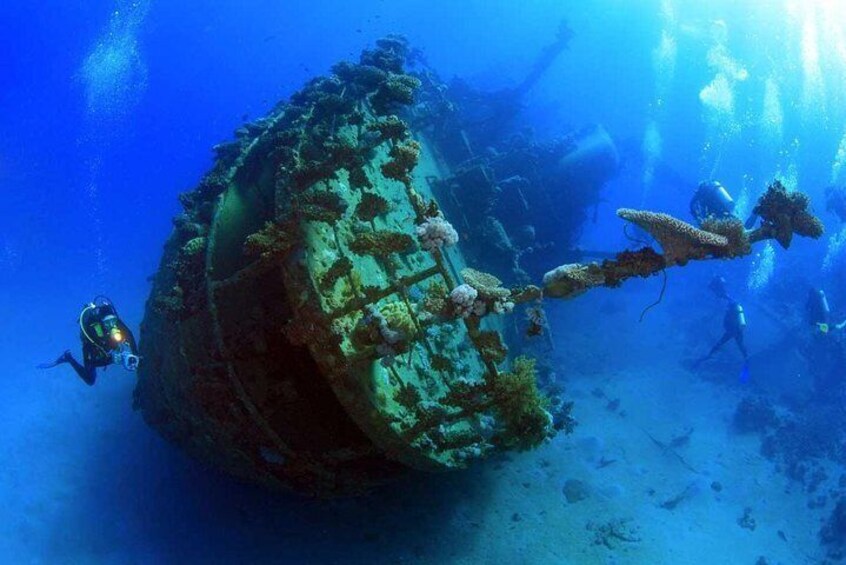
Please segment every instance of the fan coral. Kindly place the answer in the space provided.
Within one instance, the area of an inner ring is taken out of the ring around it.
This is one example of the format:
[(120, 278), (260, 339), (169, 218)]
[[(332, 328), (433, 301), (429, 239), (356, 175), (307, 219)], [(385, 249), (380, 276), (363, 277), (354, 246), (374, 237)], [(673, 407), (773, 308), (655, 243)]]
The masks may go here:
[(618, 216), (637, 225), (652, 235), (660, 244), (667, 263), (685, 265), (690, 259), (699, 259), (714, 255), (730, 244), (727, 237), (699, 229), (668, 214), (623, 208), (617, 211)]
[(416, 226), (416, 233), (421, 246), (428, 251), (432, 252), (438, 249), (448, 246), (452, 246), (458, 242), (458, 233), (450, 223), (446, 221), (441, 213), (436, 216), (427, 218), (423, 223)]

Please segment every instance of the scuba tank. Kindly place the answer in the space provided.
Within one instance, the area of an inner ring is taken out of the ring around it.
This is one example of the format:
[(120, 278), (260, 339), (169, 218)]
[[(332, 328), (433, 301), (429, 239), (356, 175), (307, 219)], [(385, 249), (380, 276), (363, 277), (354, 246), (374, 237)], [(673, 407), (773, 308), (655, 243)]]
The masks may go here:
[(729, 304), (724, 320), (724, 327), (727, 332), (741, 331), (745, 329), (747, 322), (744, 309), (741, 304), (734, 302)]
[(806, 308), (810, 324), (828, 324), (830, 313), (830, 309), (825, 292), (822, 290), (812, 290), (809, 293)]
[(741, 304), (737, 303), (734, 306), (736, 322), (736, 326), (740, 329), (744, 329), (747, 324), (745, 312)]
[(705, 181), (698, 186), (690, 205), (691, 214), (700, 222), (704, 221), (707, 217), (712, 216), (719, 218), (733, 215), (735, 204), (734, 200), (723, 185), (717, 181)]

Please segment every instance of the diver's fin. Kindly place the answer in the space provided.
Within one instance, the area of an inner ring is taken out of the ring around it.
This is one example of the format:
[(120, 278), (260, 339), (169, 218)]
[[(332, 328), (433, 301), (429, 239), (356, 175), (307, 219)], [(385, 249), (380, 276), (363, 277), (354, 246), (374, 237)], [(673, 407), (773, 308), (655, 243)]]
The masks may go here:
[(72, 357), (71, 351), (67, 350), (52, 363), (44, 363), (37, 365), (37, 369), (47, 369), (52, 368), (60, 364), (68, 363)]

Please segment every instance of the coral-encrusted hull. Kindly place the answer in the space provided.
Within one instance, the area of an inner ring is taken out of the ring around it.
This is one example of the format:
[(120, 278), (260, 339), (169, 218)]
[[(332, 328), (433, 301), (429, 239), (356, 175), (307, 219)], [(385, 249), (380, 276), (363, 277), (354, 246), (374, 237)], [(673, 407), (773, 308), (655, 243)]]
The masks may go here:
[[(337, 401), (326, 381), (320, 377), (307, 348), (291, 346), (281, 331), (287, 315), (280, 273), (271, 271), (237, 285), (212, 283), (214, 306), (202, 298), (208, 287), (197, 289), (197, 299), (189, 315), (177, 319), (163, 307), (151, 304), (174, 286), (174, 273), (169, 266), (177, 256), (176, 233), (168, 246), (143, 323), (141, 348), (144, 361), (136, 391), (136, 405), (142, 408), (145, 420), (165, 437), (199, 459), (239, 477), (276, 488), (283, 487), (323, 495), (360, 492), (400, 473), (400, 465), (387, 459), (358, 428)], [(217, 331), (228, 349), (222, 352)]]
[[(332, 77), (316, 79), (265, 118), (238, 131), (238, 141), (218, 147), (217, 165), (194, 192), (181, 196), (185, 212), (177, 220), (148, 305), (141, 341), (145, 361), (138, 386), (137, 403), (153, 426), (200, 458), (251, 480), (325, 494), (362, 491), (405, 467), (431, 471), (459, 468), (498, 449), (532, 449), (554, 433), (547, 403), (534, 384), (534, 362), (509, 360), (498, 315), (512, 310), (511, 292), (495, 277), (466, 267), (456, 232), (442, 212), (431, 187), (451, 173), (437, 156), (436, 146), (389, 111), (401, 111), (421, 81), (400, 73), (406, 44), (391, 38), (362, 56), (363, 65), (338, 64)], [(462, 315), (449, 294), (462, 283), (473, 287), (473, 308)]]

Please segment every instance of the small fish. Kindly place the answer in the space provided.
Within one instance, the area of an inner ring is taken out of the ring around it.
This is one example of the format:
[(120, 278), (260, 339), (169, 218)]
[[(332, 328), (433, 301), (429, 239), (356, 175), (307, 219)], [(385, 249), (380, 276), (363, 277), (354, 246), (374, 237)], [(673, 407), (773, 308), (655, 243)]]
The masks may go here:
[(787, 538), (785, 533), (781, 530), (778, 530), (777, 533), (778, 537), (782, 540), (786, 542), (787, 542)]

